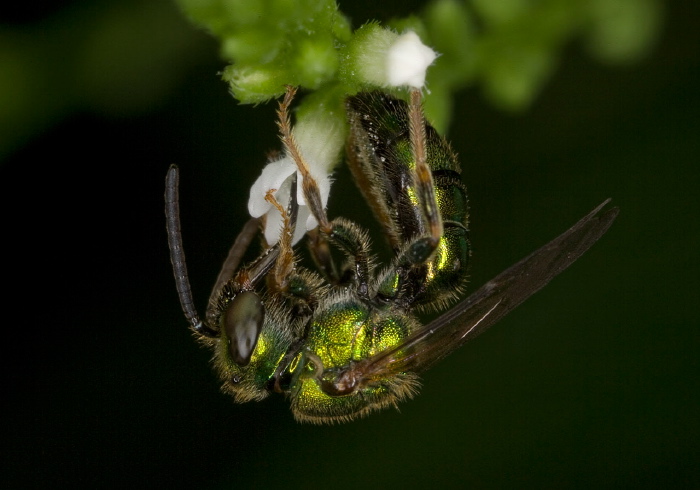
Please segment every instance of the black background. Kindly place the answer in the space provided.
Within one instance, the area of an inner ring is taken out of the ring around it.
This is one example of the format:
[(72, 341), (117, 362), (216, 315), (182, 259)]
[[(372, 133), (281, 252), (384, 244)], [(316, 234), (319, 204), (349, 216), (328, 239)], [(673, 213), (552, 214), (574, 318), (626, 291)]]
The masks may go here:
[[(270, 488), (356, 487), (591, 488), (690, 488), (699, 485), (698, 292), (699, 65), (698, 4), (689, 0), (669, 4), (663, 35), (649, 59), (630, 67), (607, 67), (590, 60), (575, 43), (565, 51), (559, 70), (528, 112), (510, 116), (489, 106), (476, 88), (460, 93), (450, 137), (461, 158), (470, 195), (473, 245), (473, 289), (567, 228), (605, 198), (612, 197), (622, 212), (608, 234), (578, 263), (497, 326), (426, 373), (420, 396), (400, 407), (346, 425), (322, 427), (295, 424), (283, 397), (239, 406), (220, 393), (205, 350), (196, 346), (182, 317), (170, 270), (163, 215), (163, 180), (170, 163), (180, 164), (184, 239), (195, 297), (202, 308), (226, 251), (246, 217), (247, 191), (263, 165), (265, 152), (278, 147), (272, 103), (257, 108), (237, 105), (216, 73), (223, 68), (216, 41), (190, 26), (167, 1), (131, 10), (155, 25), (166, 18), (184, 53), (169, 60), (170, 82), (157, 85), (158, 65), (126, 78), (117, 93), (97, 94), (92, 105), (64, 98), (66, 80), (46, 79), (49, 90), (36, 102), (36, 124), (16, 138), (0, 164), (0, 211), (3, 283), (3, 357), (2, 486), (6, 488), (61, 487), (80, 483), (98, 487)], [(74, 2), (67, 6), (52, 2), (25, 7), (6, 17), (5, 28), (25, 32), (67, 11), (89, 11), (109, 2)], [(345, 170), (340, 169), (328, 213), (371, 223)], [(413, 5), (341, 5), (356, 22), (411, 12)], [(37, 62), (63, 70), (64, 58), (39, 58)], [(129, 107), (118, 98), (133, 93), (147, 95)], [(57, 44), (54, 54), (71, 47)]]

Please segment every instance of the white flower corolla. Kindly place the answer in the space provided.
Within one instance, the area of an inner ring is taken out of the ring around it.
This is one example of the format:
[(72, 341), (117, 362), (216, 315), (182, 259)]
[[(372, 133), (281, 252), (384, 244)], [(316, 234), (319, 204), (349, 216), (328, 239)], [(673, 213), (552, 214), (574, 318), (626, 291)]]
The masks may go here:
[(416, 33), (412, 31), (399, 34), (392, 30), (384, 28), (374, 23), (369, 23), (358, 30), (349, 50), (350, 56), (348, 61), (350, 68), (349, 72), (360, 82), (385, 87), (399, 87), (406, 86), (416, 89), (422, 89), (425, 83), (427, 69), (437, 57), (437, 53), (429, 47), (424, 44)]
[[(273, 195), (279, 204), (286, 208), (290, 199), (291, 186), (294, 174), (297, 173), (297, 193), (296, 197), (299, 207), (293, 240), (293, 244), (297, 243), (308, 231), (314, 229), (318, 224), (306, 204), (302, 189), (303, 178), (292, 158), (286, 155), (281, 158), (268, 164), (251, 188), (248, 206), (249, 212), (252, 217), (266, 216), (264, 234), (268, 245), (273, 246), (279, 239), (283, 224), (282, 217), (278, 209), (265, 199), (267, 192), (274, 189)], [(300, 152), (318, 186), (324, 208), (330, 193), (331, 179), (329, 175), (338, 160), (343, 144), (343, 127), (334, 117), (306, 117), (295, 125), (292, 131)]]
[(433, 63), (437, 56), (434, 50), (423, 44), (417, 34), (413, 31), (409, 31), (399, 36), (388, 49), (386, 60), (386, 71), (388, 84), (394, 86), (408, 86), (419, 89), (425, 85), (425, 80), (427, 68)]

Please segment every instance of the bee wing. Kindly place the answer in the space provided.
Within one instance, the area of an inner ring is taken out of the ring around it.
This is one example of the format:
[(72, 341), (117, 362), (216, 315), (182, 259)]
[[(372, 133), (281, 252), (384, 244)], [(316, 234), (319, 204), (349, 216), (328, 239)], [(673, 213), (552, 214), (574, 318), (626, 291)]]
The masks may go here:
[(369, 359), (363, 369), (363, 377), (373, 379), (379, 379), (392, 374), (409, 371), (419, 372), (426, 369), (490, 327), (565, 270), (593, 245), (609, 228), (619, 212), (619, 208), (603, 209), (609, 202), (609, 198), (564, 233), (497, 276), (450, 310), (414, 333), (399, 345), (378, 354)]

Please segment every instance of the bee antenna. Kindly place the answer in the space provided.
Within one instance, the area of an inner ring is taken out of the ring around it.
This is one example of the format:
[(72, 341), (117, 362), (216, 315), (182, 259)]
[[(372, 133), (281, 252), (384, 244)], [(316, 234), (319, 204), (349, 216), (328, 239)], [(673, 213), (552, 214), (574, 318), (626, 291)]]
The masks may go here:
[(177, 165), (171, 165), (166, 175), (165, 194), (165, 203), (166, 225), (171, 262), (181, 306), (185, 316), (194, 331), (205, 336), (217, 336), (209, 327), (203, 324), (195, 308), (188, 275), (182, 240), (179, 207), (179, 171)]

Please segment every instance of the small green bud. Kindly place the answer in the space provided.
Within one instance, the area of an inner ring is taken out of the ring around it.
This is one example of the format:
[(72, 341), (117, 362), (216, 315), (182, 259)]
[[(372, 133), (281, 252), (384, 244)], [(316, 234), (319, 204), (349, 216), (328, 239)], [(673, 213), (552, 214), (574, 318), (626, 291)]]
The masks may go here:
[(279, 96), (284, 93), (285, 89), (284, 85), (288, 82), (291, 77), (287, 70), (268, 66), (260, 66), (230, 65), (223, 70), (222, 79), (229, 83), (231, 92), (236, 99), (245, 104), (251, 103), (256, 104)]

